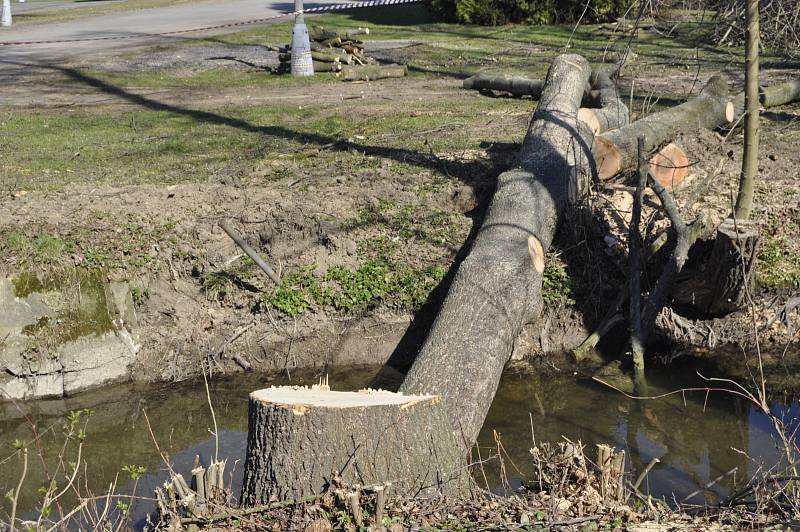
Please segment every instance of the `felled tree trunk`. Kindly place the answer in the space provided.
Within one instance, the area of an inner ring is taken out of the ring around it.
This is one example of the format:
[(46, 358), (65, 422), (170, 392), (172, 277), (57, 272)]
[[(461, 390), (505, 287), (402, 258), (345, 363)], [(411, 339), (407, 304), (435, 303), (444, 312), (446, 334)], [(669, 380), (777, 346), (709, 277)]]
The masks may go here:
[(510, 356), (513, 345), (523, 325), (537, 316), (543, 306), (541, 288), (546, 253), (561, 215), (570, 201), (576, 201), (590, 178), (592, 133), (576, 116), (591, 70), (587, 61), (579, 55), (562, 55), (555, 59), (549, 70), (544, 89), (521, 149), (517, 168), (499, 175), (497, 189), (470, 254), (460, 265), (441, 309), (421, 350), (400, 389), (408, 394), (435, 393), (444, 396), (450, 419), (465, 451), (474, 443), (496, 392), (503, 368)]
[(537, 99), (541, 96), (545, 83), (543, 80), (530, 79), (518, 76), (493, 76), (485, 74), (479, 74), (463, 80), (463, 88), (473, 90), (489, 90), (507, 92), (516, 96), (523, 96), (527, 95)]
[[(800, 99), (800, 80), (792, 80), (781, 83), (760, 88), (759, 93), (759, 102), (762, 107), (766, 108), (775, 107), (791, 103)], [(734, 121), (738, 122), (743, 118), (745, 111), (745, 95), (742, 91), (734, 99), (735, 116)]]
[[(463, 81), (463, 88), (471, 90), (486, 91), (508, 92), (514, 96), (529, 96), (535, 99), (540, 99), (545, 83), (544, 80), (531, 79), (519, 76), (494, 76), (486, 74), (478, 74)], [(584, 90), (583, 101), (584, 105), (594, 105), (598, 104), (600, 96), (599, 91), (591, 89), (590, 85), (587, 83)]]
[[(649, 115), (624, 127), (601, 134), (596, 139), (594, 150), (599, 176), (601, 180), (608, 180), (622, 171), (636, 167), (637, 157), (637, 138), (644, 138), (644, 147), (647, 152), (651, 152), (683, 131), (700, 128), (713, 129), (731, 121), (734, 117), (734, 108), (728, 97), (728, 84), (722, 76), (713, 76), (698, 96), (682, 104), (667, 110)], [(667, 151), (662, 150), (650, 163), (650, 173), (660, 184), (667, 186), (682, 181), (688, 171), (688, 160), (682, 150), (673, 144)]]
[(344, 81), (368, 81), (389, 78), (397, 78), (407, 76), (407, 67), (404, 65), (376, 65), (374, 66), (355, 66), (342, 69), (339, 78)]
[(680, 305), (691, 308), (703, 316), (723, 316), (743, 308), (747, 302), (747, 293), (753, 289), (756, 260), (758, 252), (759, 235), (752, 222), (727, 219), (717, 229), (717, 234), (709, 253), (704, 256), (695, 258), (693, 267), (677, 280), (672, 292), (672, 299)]
[(457, 444), (442, 401), (436, 396), (410, 396), (384, 391), (336, 392), (324, 388), (274, 387), (250, 394), (248, 443), (241, 500), (247, 506), (285, 500), (296, 501), (323, 493), (334, 477), (348, 485), (375, 486), (390, 483), (394, 494), (404, 496), (447, 494), (460, 495), (468, 488), (464, 457)]
[(578, 112), (578, 118), (587, 123), (595, 135), (627, 125), (629, 121), (629, 110), (619, 97), (619, 93), (616, 86), (607, 73), (603, 72), (594, 72), (591, 78), (591, 87), (597, 94), (599, 108), (582, 107)]

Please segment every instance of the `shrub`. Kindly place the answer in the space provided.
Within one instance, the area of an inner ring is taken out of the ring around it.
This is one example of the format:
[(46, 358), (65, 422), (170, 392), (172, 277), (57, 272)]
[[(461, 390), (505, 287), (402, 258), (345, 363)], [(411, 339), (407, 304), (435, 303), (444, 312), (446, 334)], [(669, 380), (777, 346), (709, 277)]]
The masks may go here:
[[(573, 22), (579, 19), (586, 6), (586, 0), (429, 0), (432, 10), (447, 19), (467, 23), (485, 25), (500, 25), (509, 23), (548, 24), (566, 22)], [(605, 21), (624, 16), (634, 2), (633, 0), (591, 0), (584, 18), (585, 22)]]

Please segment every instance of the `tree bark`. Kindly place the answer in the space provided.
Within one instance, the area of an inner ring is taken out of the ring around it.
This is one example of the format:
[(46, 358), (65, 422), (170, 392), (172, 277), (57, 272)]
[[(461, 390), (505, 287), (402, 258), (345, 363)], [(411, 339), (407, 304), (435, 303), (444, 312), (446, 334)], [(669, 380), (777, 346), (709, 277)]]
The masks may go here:
[[(486, 90), (503, 92), (507, 92), (515, 96), (529, 96), (535, 99), (540, 99), (545, 83), (544, 80), (531, 79), (519, 76), (494, 76), (486, 74), (478, 74), (463, 81), (463, 88), (473, 90), (486, 91)], [(587, 105), (594, 105), (599, 101), (600, 97), (599, 91), (592, 90), (588, 82), (584, 90), (583, 103)]]
[(530, 79), (518, 76), (493, 76), (485, 74), (479, 74), (463, 80), (463, 88), (474, 90), (489, 90), (507, 92), (515, 96), (523, 96), (527, 95), (537, 99), (541, 96), (545, 83), (543, 80)]
[(587, 123), (595, 135), (627, 125), (629, 121), (629, 110), (619, 97), (618, 89), (607, 73), (603, 72), (594, 72), (591, 78), (591, 87), (597, 94), (599, 108), (582, 107), (578, 112), (578, 118)]
[(759, 0), (747, 0), (746, 15), (747, 26), (746, 45), (745, 100), (744, 144), (743, 159), (735, 210), (736, 218), (744, 221), (751, 215), (755, 185), (758, 174), (759, 125)]
[(677, 280), (672, 291), (672, 299), (680, 305), (691, 308), (703, 316), (725, 316), (746, 306), (748, 291), (752, 292), (759, 239), (759, 235), (752, 222), (727, 219), (717, 229), (717, 234), (708, 252), (693, 259), (694, 265)]
[[(788, 104), (800, 99), (800, 80), (792, 80), (765, 87), (759, 88), (759, 101), (762, 108), (770, 108)], [(734, 122), (737, 123), (745, 117), (745, 92), (741, 92), (733, 100), (734, 104), (735, 114)]]
[(248, 442), (241, 501), (248, 506), (283, 500), (297, 500), (323, 493), (335, 477), (347, 485), (383, 485), (390, 483), (396, 495), (404, 496), (449, 494), (462, 495), (469, 485), (464, 459), (451, 428), (443, 402), (436, 396), (410, 396), (384, 391), (336, 392), (325, 388), (273, 387), (250, 394)]
[(792, 80), (783, 83), (763, 88), (760, 93), (759, 98), (761, 105), (766, 108), (784, 105), (800, 99), (800, 80)]
[(465, 453), (475, 441), (496, 392), (503, 368), (510, 356), (514, 342), (524, 324), (535, 318), (543, 307), (541, 287), (546, 251), (551, 243), (556, 226), (568, 204), (576, 201), (586, 188), (592, 170), (591, 133), (586, 125), (577, 119), (577, 113), (591, 70), (587, 60), (577, 55), (563, 55), (556, 58), (550, 68), (542, 95), (523, 143), (516, 168), (499, 176), (497, 189), (469, 256), (460, 265), (442, 307), (422, 348), (400, 389), (408, 394), (435, 393), (444, 396), (450, 418)]
[[(646, 152), (652, 152), (664, 143), (672, 139), (680, 132), (698, 128), (712, 129), (733, 120), (733, 107), (728, 98), (728, 84), (722, 76), (713, 76), (698, 96), (682, 104), (667, 110), (649, 115), (624, 127), (601, 134), (596, 139), (594, 150), (599, 176), (602, 180), (608, 180), (625, 170), (635, 168), (637, 159), (637, 138), (644, 138)], [(671, 183), (686, 176), (687, 169), (684, 165), (670, 165), (670, 161), (675, 160), (675, 154), (666, 154), (659, 163), (651, 159), (650, 171), (663, 186), (665, 181)], [(672, 149), (680, 149), (672, 145)], [(668, 177), (663, 177), (666, 171)]]

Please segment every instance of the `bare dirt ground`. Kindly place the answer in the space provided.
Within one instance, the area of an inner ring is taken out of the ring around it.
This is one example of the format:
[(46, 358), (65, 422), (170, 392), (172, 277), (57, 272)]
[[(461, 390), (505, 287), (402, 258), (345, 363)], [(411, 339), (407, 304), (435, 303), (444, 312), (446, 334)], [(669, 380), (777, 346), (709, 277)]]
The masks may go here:
[[(169, 151), (173, 132), (139, 131), (135, 115), (140, 111), (163, 113), (164, 120), (192, 120), (181, 138), (205, 138), (207, 124), (258, 136), (249, 146), (213, 147), (228, 158), (220, 164), (181, 146), (182, 171), (197, 172), (176, 181), (166, 166), (162, 177), (132, 178), (159, 164), (121, 150), (87, 169), (74, 167), (102, 140), (82, 141), (83, 126), (75, 126), (75, 153), (65, 155), (59, 168), (33, 171), (24, 158), (7, 151), (0, 160), (3, 194), (0, 203), (0, 229), (5, 238), (0, 273), (10, 275), (31, 270), (46, 275), (65, 269), (99, 268), (110, 278), (128, 279), (135, 288), (142, 352), (133, 378), (179, 380), (197, 374), (204, 363), (213, 372), (241, 371), (241, 358), (256, 370), (290, 370), (295, 367), (387, 362), (400, 369), (413, 357), (445, 292), (452, 268), (465, 253), (493, 189), (494, 177), (512, 164), (534, 103), (524, 100), (488, 97), (462, 90), (459, 76), (433, 74), (432, 49), (412, 40), (373, 42), (373, 53), (387, 61), (416, 61), (427, 69), (406, 79), (351, 84), (329, 81), (296, 84), (268, 77), (278, 58), (261, 44), (205, 43), (109, 55), (101, 60), (19, 70), (3, 92), (2, 121), (10, 123), (33, 110), (40, 121), (107, 115), (131, 123), (130, 146), (155, 144)], [(800, 168), (800, 107), (772, 108), (765, 115), (755, 221), (764, 235), (762, 265), (754, 319), (763, 341), (777, 351), (776, 366), (794, 368), (798, 308), (788, 306), (800, 285), (800, 248), (795, 237), (800, 227), (798, 172)], [(596, 216), (576, 216), (566, 222), (549, 262), (549, 309), (543, 320), (520, 337), (515, 359), (575, 346), (596, 323), (619, 288), (623, 258), (602, 242), (611, 233), (624, 242), (626, 205), (605, 200), (599, 190), (590, 200)], [(690, 180), (676, 193), (688, 217), (703, 210), (717, 223), (727, 215), (738, 178), (742, 134), (701, 131), (679, 138), (694, 163)], [(633, 66), (637, 91), (632, 110), (639, 115), (679, 102), (679, 95), (695, 92), (716, 68), (660, 70)], [(751, 348), (753, 317), (749, 311), (727, 320), (696, 322), (682, 317), (667, 324), (665, 333), (682, 348), (704, 353), (733, 340)], [(278, 290), (254, 268), (216, 224), (227, 218), (288, 280)], [(37, 246), (43, 235), (61, 242), (52, 257)], [(764, 72), (766, 82), (787, 78), (792, 70), (775, 67)], [(274, 113), (260, 121), (246, 117), (247, 109)], [(237, 74), (259, 82), (228, 83)], [(567, 359), (554, 358), (544, 363), (568, 367)], [(316, 124), (317, 132), (303, 131), (305, 122)], [(484, 54), (477, 67), (494, 64)], [(674, 94), (659, 101), (653, 94)], [(126, 156), (125, 168), (114, 158)]]

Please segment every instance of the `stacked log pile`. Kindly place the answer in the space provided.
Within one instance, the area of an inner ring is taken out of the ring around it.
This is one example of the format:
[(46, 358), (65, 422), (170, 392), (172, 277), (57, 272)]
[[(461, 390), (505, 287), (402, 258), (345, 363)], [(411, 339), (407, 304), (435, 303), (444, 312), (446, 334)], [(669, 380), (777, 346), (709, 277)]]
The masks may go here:
[[(364, 42), (359, 37), (370, 34), (369, 28), (358, 28), (339, 31), (330, 30), (323, 27), (313, 26), (309, 34), (314, 72), (333, 72), (340, 79), (344, 81), (367, 81), (385, 78), (402, 77), (407, 74), (407, 68), (403, 65), (386, 65), (378, 64), (374, 58), (364, 55)], [(290, 73), (291, 57), (291, 48), (287, 45), (278, 49), (280, 65), (276, 73)]]

